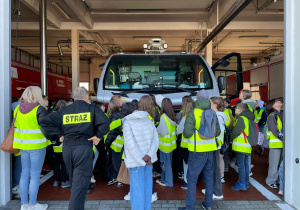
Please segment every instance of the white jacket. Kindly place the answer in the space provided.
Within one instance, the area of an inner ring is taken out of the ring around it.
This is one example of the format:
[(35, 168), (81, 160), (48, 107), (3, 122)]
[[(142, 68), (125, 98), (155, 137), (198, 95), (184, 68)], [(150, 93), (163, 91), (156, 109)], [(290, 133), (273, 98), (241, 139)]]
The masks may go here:
[(124, 156), (125, 163), (127, 168), (132, 168), (136, 167), (145, 166), (145, 162), (142, 158), (146, 155), (150, 156), (153, 164), (157, 159), (157, 153), (159, 142), (158, 135), (155, 127), (152, 121), (148, 118), (148, 113), (144, 111), (140, 111), (136, 110), (131, 114), (127, 116), (122, 119), (123, 124), (124, 146), (125, 155)]

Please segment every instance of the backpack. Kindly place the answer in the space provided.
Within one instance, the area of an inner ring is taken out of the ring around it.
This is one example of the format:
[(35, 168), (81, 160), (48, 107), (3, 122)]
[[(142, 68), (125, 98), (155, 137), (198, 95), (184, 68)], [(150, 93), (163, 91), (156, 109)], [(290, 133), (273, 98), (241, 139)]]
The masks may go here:
[[(263, 134), (260, 131), (259, 133), (258, 124), (251, 120), (250, 120), (245, 117), (241, 117), (244, 119), (244, 123), (246, 118), (247, 119), (249, 122), (249, 136), (248, 134), (247, 139), (250, 145), (253, 146), (261, 145), (262, 143)], [(244, 131), (243, 132), (244, 137), (246, 137), (246, 135)]]
[(200, 127), (198, 131), (198, 135), (199, 135), (201, 139), (207, 140), (210, 139), (214, 139), (216, 136), (216, 126), (220, 126), (218, 125), (217, 124), (217, 119), (216, 112), (210, 109), (208, 110), (203, 110), (201, 117), (201, 122)]

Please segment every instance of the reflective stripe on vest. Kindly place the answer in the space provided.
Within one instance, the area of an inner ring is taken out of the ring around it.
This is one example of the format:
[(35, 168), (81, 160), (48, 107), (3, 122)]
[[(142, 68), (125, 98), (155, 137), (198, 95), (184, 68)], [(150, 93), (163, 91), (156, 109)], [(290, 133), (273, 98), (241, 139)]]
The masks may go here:
[(58, 146), (53, 146), (53, 149), (55, 153), (62, 153), (62, 147), (63, 149), (62, 145), (63, 147), (63, 143)]
[(123, 137), (119, 136), (117, 136), (117, 137), (112, 143), (110, 147), (112, 149), (116, 152), (121, 152), (123, 145), (124, 145), (124, 141)]
[[(275, 136), (272, 132), (268, 130), (268, 124), (266, 125), (267, 127), (267, 138), (269, 141), (269, 148), (283, 148), (283, 142)], [(282, 128), (283, 127), (282, 122), (279, 116), (277, 114), (277, 129), (280, 131)], [(272, 113), (268, 116), (273, 115), (275, 114)]]
[(154, 125), (155, 125), (155, 123), (154, 118), (151, 118), (153, 117), (148, 114), (149, 119), (151, 120)]
[(253, 112), (253, 110), (251, 106), (247, 104), (248, 107), (251, 112)]
[(263, 111), (264, 111), (264, 109), (260, 109), (258, 113), (258, 110), (255, 110), (254, 112), (255, 118), (254, 122), (258, 123), (261, 119)]
[[(188, 143), (188, 150), (192, 152), (205, 152), (213, 151), (217, 150), (217, 146), (215, 138), (207, 140), (201, 139), (198, 133), (199, 128), (200, 128), (202, 112), (204, 112), (200, 109), (196, 108), (195, 110), (194, 108), (194, 117), (196, 122), (195, 123), (195, 131), (193, 135), (189, 138)], [(195, 144), (196, 141), (196, 146)], [(195, 150), (196, 147), (196, 151)]]
[(221, 145), (222, 146), (224, 142), (224, 138), (225, 130), (222, 132), (221, 133), (218, 137), (216, 137), (218, 144), (218, 148), (216, 149), (221, 149)]
[[(242, 120), (243, 119), (245, 127), (244, 131), (237, 137), (233, 140), (232, 149), (233, 151), (237, 151), (238, 152), (251, 154), (252, 148), (248, 141), (246, 136), (250, 135), (249, 134), (249, 120), (245, 117), (241, 116)], [(247, 134), (246, 135), (245, 137), (243, 133)]]
[(225, 108), (224, 110), (224, 114), (226, 114), (227, 118), (226, 123), (225, 121), (225, 126), (228, 127), (229, 127), (230, 123), (230, 116), (229, 111), (232, 111), (229, 109)]
[(159, 136), (159, 149), (164, 152), (170, 152), (177, 148), (176, 139), (176, 125), (171, 125), (171, 124), (167, 118), (165, 114), (164, 114), (160, 117), (164, 117), (169, 131), (165, 136)]
[(24, 114), (20, 112), (19, 113), (19, 108), (20, 104), (15, 108), (14, 117), (18, 111), (16, 122), (15, 121), (14, 137), (13, 148), (18, 149), (26, 150), (30, 150), (41, 149), (46, 147), (51, 144), (51, 141), (46, 139), (39, 126), (36, 114), (39, 107), (38, 105), (29, 112), (30, 113)]

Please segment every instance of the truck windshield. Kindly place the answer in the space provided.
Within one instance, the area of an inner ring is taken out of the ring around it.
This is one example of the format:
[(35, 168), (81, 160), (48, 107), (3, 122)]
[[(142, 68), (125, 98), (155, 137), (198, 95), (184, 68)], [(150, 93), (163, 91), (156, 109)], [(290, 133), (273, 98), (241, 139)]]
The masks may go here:
[(192, 89), (212, 89), (212, 80), (204, 61), (199, 55), (195, 54), (142, 54), (140, 55), (116, 55), (112, 56), (107, 66), (103, 84), (105, 89), (120, 89), (124, 90), (129, 89), (129, 90), (138, 89), (158, 89), (165, 88)]

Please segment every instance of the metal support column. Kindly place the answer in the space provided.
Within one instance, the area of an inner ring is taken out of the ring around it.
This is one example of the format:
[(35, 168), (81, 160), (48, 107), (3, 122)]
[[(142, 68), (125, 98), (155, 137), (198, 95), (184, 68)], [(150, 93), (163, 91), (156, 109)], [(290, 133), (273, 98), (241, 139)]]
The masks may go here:
[(71, 31), (71, 35), (72, 53), (72, 90), (79, 86), (80, 72), (80, 65), (79, 48), (79, 31), (76, 29), (72, 29)]
[(299, 154), (300, 147), (299, 134), (300, 122), (299, 120), (300, 116), (299, 109), (300, 99), (299, 95), (300, 83), (300, 68), (299, 64), (300, 52), (300, 27), (299, 23), (300, 15), (299, 11), (300, 9), (300, 0), (284, 0), (285, 9), (284, 7), (285, 17), (285, 31), (284, 38), (285, 48), (284, 50), (285, 54), (284, 63), (285, 67), (284, 72), (284, 89), (284, 105), (285, 123), (284, 130), (285, 134), (284, 151), (285, 155), (284, 160), (284, 197), (285, 201), (299, 209), (300, 207), (300, 201), (299, 197), (300, 193), (300, 181), (299, 177), (300, 171), (300, 152)]
[[(2, 0), (4, 1), (0, 1), (0, 63), (0, 132), (0, 143), (2, 143), (6, 136), (7, 130), (9, 129), (11, 120), (11, 1), (6, 1)], [(0, 150), (0, 206), (5, 204), (10, 201), (11, 197), (11, 155)]]
[(46, 5), (46, 0), (40, 0), (39, 4), (39, 8), (40, 26), (40, 59), (41, 79), (41, 85), (42, 93), (43, 95), (47, 95), (48, 91), (47, 76), (47, 34), (47, 17), (46, 10), (47, 12)]

